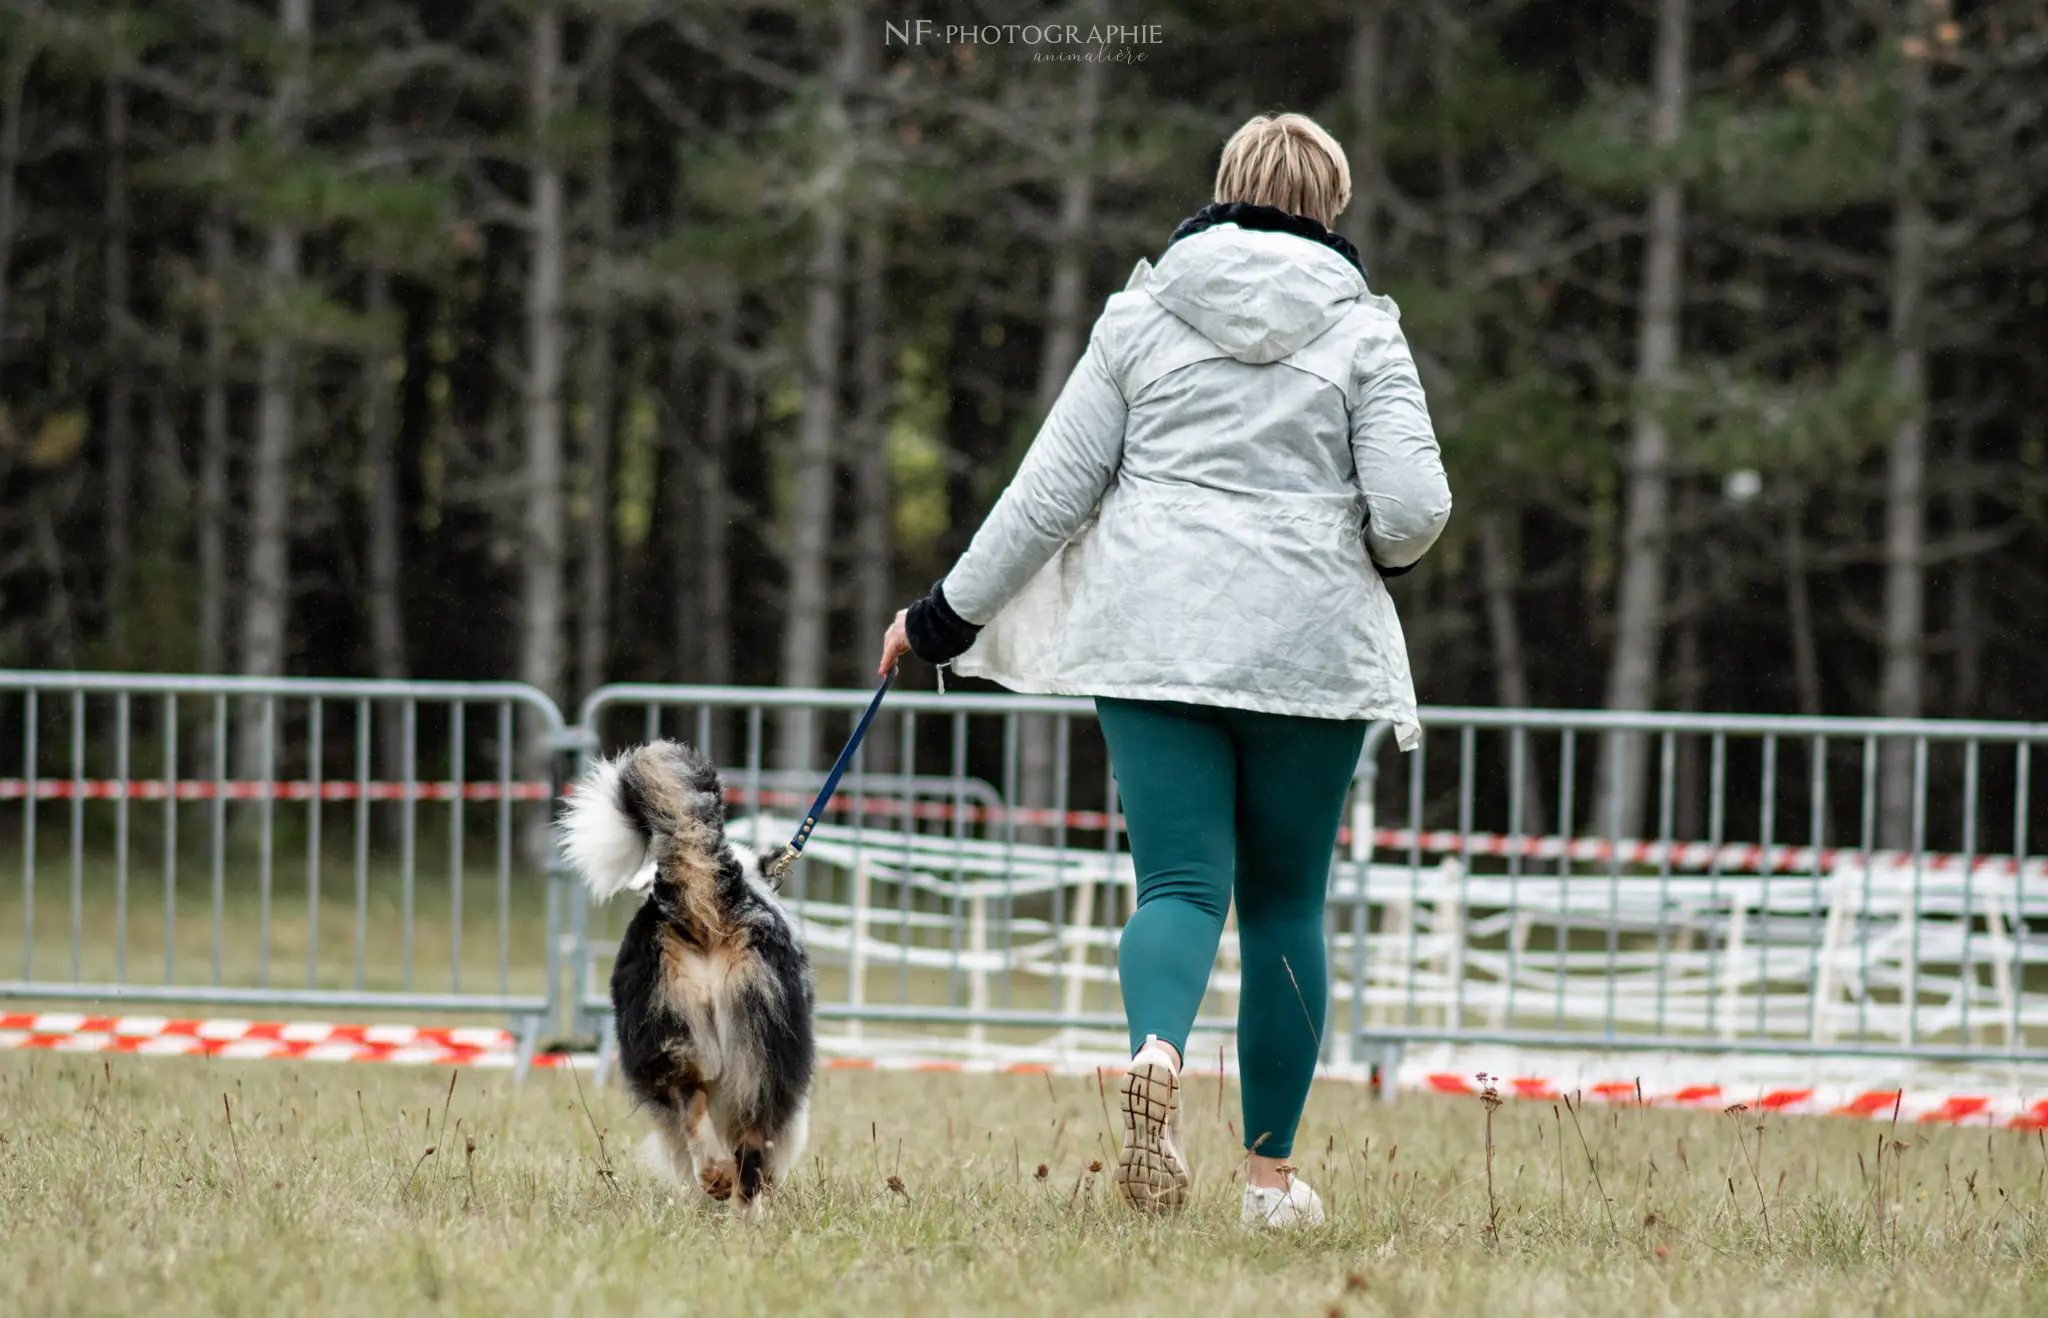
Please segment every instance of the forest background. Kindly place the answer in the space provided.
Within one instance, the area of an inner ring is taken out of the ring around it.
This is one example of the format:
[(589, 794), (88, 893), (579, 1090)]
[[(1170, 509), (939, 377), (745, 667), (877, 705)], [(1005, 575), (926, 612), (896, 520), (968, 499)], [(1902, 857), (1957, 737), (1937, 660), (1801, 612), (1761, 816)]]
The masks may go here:
[[(609, 680), (864, 686), (887, 618), (947, 569), (1020, 460), (1108, 295), (1207, 199), (1221, 141), (1250, 114), (1291, 108), (1320, 118), (1348, 148), (1356, 197), (1340, 224), (1403, 313), (1445, 449), (1458, 506), (1441, 546), (1395, 587), (1425, 703), (2038, 719), (2048, 690), (2037, 648), (2048, 621), (2048, 3), (1920, 0), (1560, 0), (1012, 5), (568, 0), (5, 0), (0, 5), (0, 666), (525, 680), (567, 701)], [(1102, 40), (1027, 40), (1038, 23)]]

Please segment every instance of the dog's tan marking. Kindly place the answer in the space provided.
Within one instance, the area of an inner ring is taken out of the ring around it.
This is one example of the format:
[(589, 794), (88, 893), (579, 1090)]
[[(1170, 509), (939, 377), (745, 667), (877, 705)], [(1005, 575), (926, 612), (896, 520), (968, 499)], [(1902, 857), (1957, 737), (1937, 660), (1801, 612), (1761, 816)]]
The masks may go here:
[[(665, 765), (646, 761), (640, 777), (652, 816), (673, 822), (674, 831), (656, 846), (656, 882), (675, 887), (685, 912), (706, 943), (717, 943), (726, 936), (726, 921), (716, 897), (721, 841), (717, 831), (703, 824), (696, 815), (697, 794)], [(654, 746), (642, 750), (642, 756), (662, 754)]]
[(665, 926), (657, 933), (662, 963), (662, 991), (669, 1010), (688, 1016), (715, 1011), (716, 1004), (763, 972), (761, 963), (744, 944), (728, 941), (702, 947), (685, 940), (678, 932)]

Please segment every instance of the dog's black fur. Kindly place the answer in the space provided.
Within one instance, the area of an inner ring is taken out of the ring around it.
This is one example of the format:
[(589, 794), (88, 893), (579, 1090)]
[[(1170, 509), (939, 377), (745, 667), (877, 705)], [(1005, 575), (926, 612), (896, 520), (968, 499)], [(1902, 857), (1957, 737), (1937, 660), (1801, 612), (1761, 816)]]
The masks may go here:
[(639, 884), (653, 861), (648, 894), (621, 941), (611, 981), (620, 1066), (630, 1093), (657, 1114), (649, 1158), (718, 1201), (737, 1195), (742, 1206), (755, 1206), (799, 1155), (807, 1135), (808, 1101), (815, 1065), (811, 971), (796, 930), (763, 877), (781, 851), (742, 858), (725, 840), (722, 784), (713, 766), (682, 743), (661, 740), (593, 765), (580, 784), (562, 824), (565, 849), (595, 895), (603, 897)]

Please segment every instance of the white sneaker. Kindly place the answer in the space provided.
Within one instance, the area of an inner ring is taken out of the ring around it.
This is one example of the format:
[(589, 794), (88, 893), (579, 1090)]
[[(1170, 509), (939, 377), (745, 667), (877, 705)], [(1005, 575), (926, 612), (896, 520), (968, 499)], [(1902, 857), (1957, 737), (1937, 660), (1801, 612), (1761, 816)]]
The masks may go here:
[(1191, 1178), (1177, 1141), (1178, 1071), (1171, 1048), (1150, 1036), (1134, 1057), (1120, 1090), (1125, 1127), (1121, 1153), (1113, 1179), (1120, 1197), (1136, 1211), (1152, 1214), (1177, 1210), (1185, 1203)]
[(1279, 1230), (1321, 1226), (1325, 1219), (1324, 1207), (1319, 1197), (1307, 1183), (1290, 1175), (1286, 1191), (1245, 1186), (1241, 1222), (1248, 1229), (1266, 1228)]

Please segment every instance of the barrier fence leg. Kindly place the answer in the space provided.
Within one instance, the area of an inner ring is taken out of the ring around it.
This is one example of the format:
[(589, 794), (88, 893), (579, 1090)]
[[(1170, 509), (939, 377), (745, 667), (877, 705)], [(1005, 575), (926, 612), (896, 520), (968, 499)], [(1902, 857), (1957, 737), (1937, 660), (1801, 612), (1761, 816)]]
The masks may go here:
[(862, 1038), (862, 1023), (859, 1013), (865, 1002), (865, 983), (871, 895), (869, 861), (864, 855), (857, 858), (852, 877), (852, 906), (851, 931), (849, 940), (847, 1000), (851, 1013), (846, 1025), (847, 1038), (854, 1039)]
[[(559, 878), (566, 904), (562, 909), (567, 921), (568, 949), (567, 1029), (574, 1039), (600, 1035), (603, 1027), (596, 1012), (586, 1011), (584, 1001), (591, 991), (590, 904), (586, 891), (569, 870), (558, 845), (550, 845), (548, 861), (551, 885)], [(596, 747), (595, 736), (586, 728), (569, 729), (550, 748), (551, 796), (547, 806), (551, 816), (562, 797), (565, 783), (581, 776), (586, 760)], [(550, 974), (550, 992), (556, 992), (560, 977)]]
[(543, 1019), (535, 1017), (526, 1017), (521, 1021), (517, 1036), (514, 1071), (515, 1082), (523, 1082), (530, 1070), (537, 1048), (538, 1038), (543, 1026)]
[(608, 1016), (599, 1031), (599, 1040), (593, 1082), (595, 1087), (602, 1088), (605, 1084), (616, 1055), (616, 1023)]
[(1371, 1086), (1382, 1104), (1393, 1104), (1397, 1099), (1403, 1045), (1399, 1039), (1382, 1037), (1375, 1039), (1361, 1038), (1361, 1052), (1369, 1061)]
[[(970, 1008), (976, 1012), (986, 1012), (990, 1006), (987, 966), (988, 936), (987, 897), (978, 891), (970, 903), (969, 947), (972, 964), (970, 976)], [(978, 1021), (969, 1027), (969, 1040), (978, 1052), (987, 1039), (987, 1026)]]
[[(1096, 889), (1093, 871), (1084, 868), (1078, 883), (1078, 890), (1071, 909), (1076, 914), (1062, 934), (1068, 944), (1062, 1012), (1070, 1020), (1081, 1013), (1086, 983), (1084, 971), (1091, 959), (1091, 945)], [(1063, 1050), (1074, 1046), (1077, 1031), (1070, 1026), (1060, 1035), (1060, 1045)]]
[(581, 884), (570, 880), (568, 893), (570, 916), (569, 1001), (570, 1031), (577, 1040), (595, 1036), (601, 1030), (597, 1013), (587, 1009), (584, 1005), (593, 988), (590, 943), (590, 901)]
[(563, 996), (561, 987), (565, 930), (564, 911), (567, 899), (566, 875), (551, 870), (546, 879), (544, 996), (546, 1000), (544, 1028), (555, 1032), (564, 1028)]

